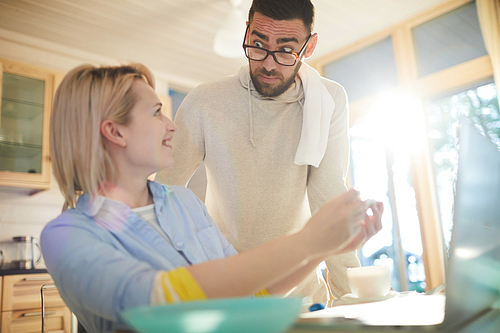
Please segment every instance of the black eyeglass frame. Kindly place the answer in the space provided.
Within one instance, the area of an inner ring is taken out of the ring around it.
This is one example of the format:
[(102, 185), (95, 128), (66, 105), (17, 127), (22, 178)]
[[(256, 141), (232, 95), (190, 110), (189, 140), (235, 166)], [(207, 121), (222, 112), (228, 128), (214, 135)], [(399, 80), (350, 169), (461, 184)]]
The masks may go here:
[[(308, 36), (304, 44), (298, 53), (297, 52), (279, 51), (270, 51), (264, 48), (253, 46), (246, 44), (245, 43), (249, 29), (249, 25), (247, 25), (243, 43), (242, 46), (244, 50), (245, 56), (249, 59), (255, 61), (264, 61), (271, 54), (273, 58), (276, 63), (283, 66), (289, 66), (289, 67), (293, 66), (297, 63), (297, 59), (299, 59), (302, 55), (302, 54), (305, 50), (305, 48), (309, 41), (312, 35), (312, 33)], [(295, 58), (294, 63), (290, 65), (283, 64), (278, 61), (275, 55), (276, 53), (280, 53), (289, 54), (293, 55)], [(261, 50), (266, 52), (266, 56), (262, 59), (261, 60), (257, 60), (250, 58), (247, 54), (247, 48), (251, 48)]]

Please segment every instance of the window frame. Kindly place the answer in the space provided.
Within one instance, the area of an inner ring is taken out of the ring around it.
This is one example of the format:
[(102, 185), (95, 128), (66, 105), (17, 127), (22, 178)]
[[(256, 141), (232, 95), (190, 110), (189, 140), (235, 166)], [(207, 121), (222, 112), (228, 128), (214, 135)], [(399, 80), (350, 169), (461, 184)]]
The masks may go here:
[[(323, 67), (329, 63), (370, 46), (388, 37), (392, 38), (399, 83), (398, 87), (388, 91), (393, 93), (404, 92), (409, 92), (416, 101), (420, 116), (424, 121), (425, 113), (425, 103), (429, 99), (493, 77), (493, 70), (489, 54), (419, 78), (415, 48), (412, 32), (413, 28), (475, 1), (473, 0), (449, 0), (403, 21), (391, 26), (315, 60), (311, 61), (310, 65), (323, 75)], [(445, 248), (439, 212), (438, 198), (432, 159), (432, 152), (424, 130), (419, 135), (418, 141), (423, 143), (410, 152), (410, 176), (415, 192), (422, 240), (423, 252), (422, 258), (424, 263), (426, 277), (427, 291), (445, 283)], [(378, 93), (350, 103), (350, 127), (366, 114), (381, 93)]]

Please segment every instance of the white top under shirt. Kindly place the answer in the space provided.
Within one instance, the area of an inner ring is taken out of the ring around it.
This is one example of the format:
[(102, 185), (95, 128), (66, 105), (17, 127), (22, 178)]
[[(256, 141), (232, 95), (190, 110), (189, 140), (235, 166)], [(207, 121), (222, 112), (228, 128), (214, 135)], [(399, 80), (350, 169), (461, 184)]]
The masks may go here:
[(154, 204), (149, 205), (132, 209), (133, 213), (134, 212), (146, 222), (150, 225), (168, 242), (172, 245), (172, 243), (168, 236), (161, 228), (154, 209)]

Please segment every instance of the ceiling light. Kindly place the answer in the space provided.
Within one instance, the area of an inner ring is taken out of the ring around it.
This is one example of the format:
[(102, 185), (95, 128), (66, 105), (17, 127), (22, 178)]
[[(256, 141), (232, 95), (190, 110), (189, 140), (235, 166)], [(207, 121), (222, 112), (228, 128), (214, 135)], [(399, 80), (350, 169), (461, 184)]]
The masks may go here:
[(230, 0), (232, 8), (221, 27), (216, 33), (213, 44), (213, 49), (216, 54), (228, 58), (237, 58), (244, 57), (244, 53), (242, 45), (246, 27), (246, 18), (242, 9), (238, 8), (242, 1), (243, 0)]

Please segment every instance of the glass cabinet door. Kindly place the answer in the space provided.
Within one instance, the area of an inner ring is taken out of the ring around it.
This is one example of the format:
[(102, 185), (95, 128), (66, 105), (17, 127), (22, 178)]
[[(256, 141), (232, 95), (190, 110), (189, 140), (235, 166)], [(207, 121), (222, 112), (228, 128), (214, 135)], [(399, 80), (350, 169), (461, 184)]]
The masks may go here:
[(48, 155), (48, 123), (51, 97), (53, 89), (51, 75), (41, 70), (30, 66), (8, 62), (2, 60), (1, 87), (0, 130), (0, 186), (7, 186), (24, 187), (38, 189), (48, 188), (50, 184), (50, 163)]

